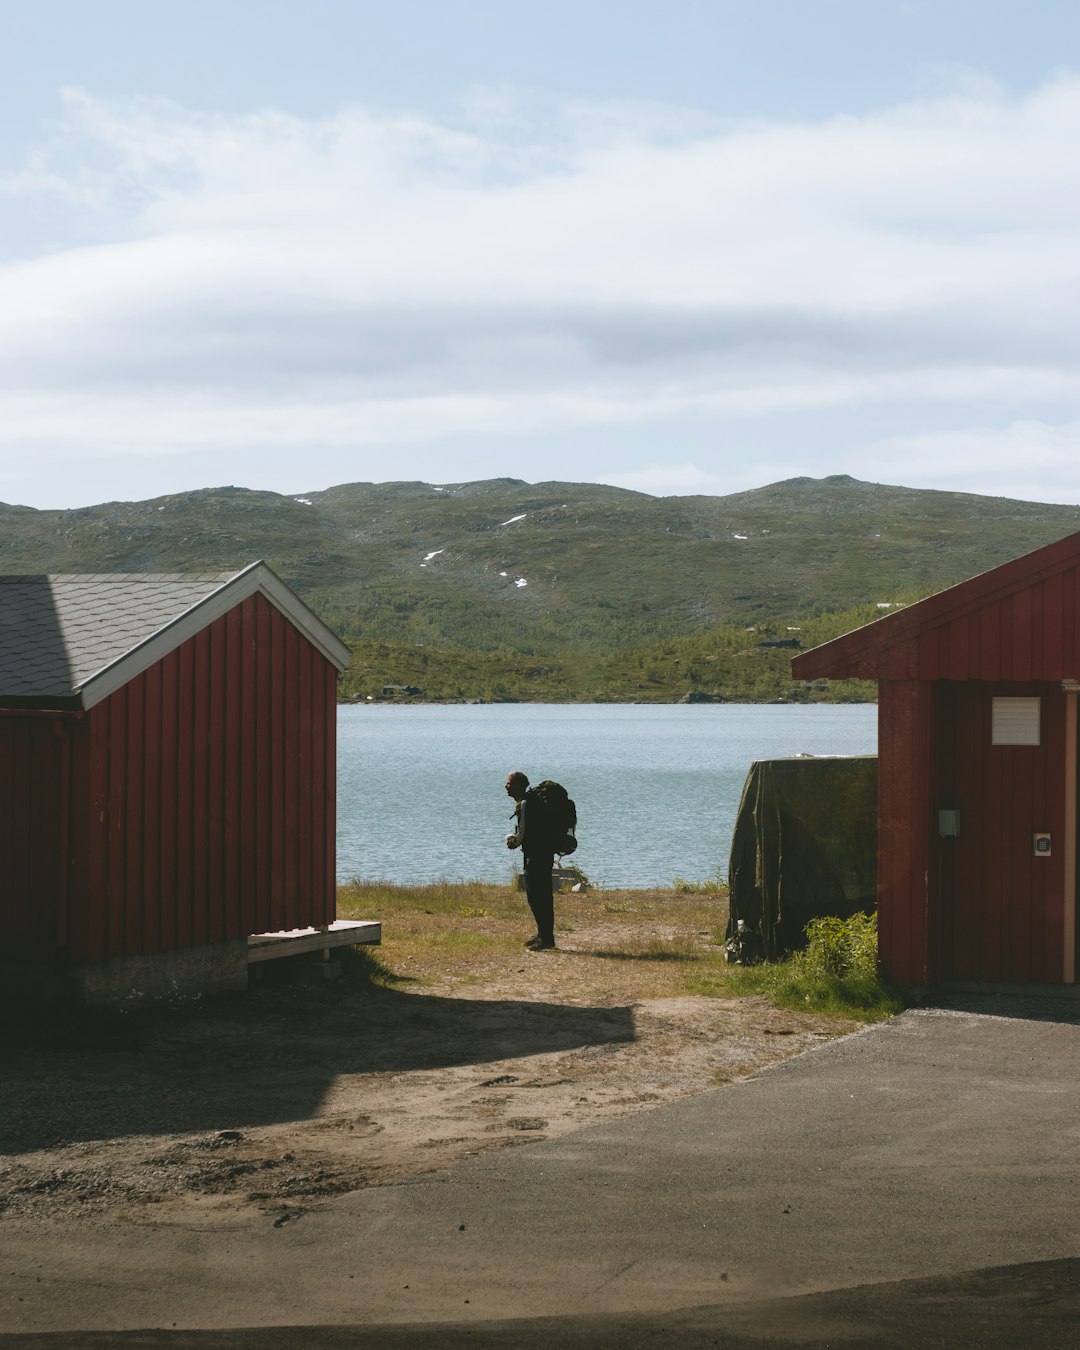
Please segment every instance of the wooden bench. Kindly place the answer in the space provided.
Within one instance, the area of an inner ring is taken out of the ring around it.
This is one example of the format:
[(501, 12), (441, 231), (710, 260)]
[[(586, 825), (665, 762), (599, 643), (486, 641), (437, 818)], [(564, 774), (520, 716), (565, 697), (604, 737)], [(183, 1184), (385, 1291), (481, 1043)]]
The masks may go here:
[(381, 940), (381, 923), (377, 921), (337, 920), (326, 929), (306, 928), (250, 935), (248, 939), (248, 964), (312, 953), (321, 953), (324, 961), (328, 961), (333, 948), (363, 944), (379, 944)]

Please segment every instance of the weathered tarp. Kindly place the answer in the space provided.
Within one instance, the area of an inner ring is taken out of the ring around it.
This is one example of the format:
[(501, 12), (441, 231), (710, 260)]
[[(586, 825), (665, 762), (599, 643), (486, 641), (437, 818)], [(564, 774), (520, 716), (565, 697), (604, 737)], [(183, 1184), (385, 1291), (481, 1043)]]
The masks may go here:
[(811, 919), (828, 915), (846, 918), (859, 911), (873, 912), (876, 894), (877, 756), (837, 757), (802, 757), (756, 761), (751, 767), (742, 794), (732, 844), (729, 867), (730, 907), (727, 943), (728, 960), (745, 964), (774, 959), (806, 946), (805, 926)]

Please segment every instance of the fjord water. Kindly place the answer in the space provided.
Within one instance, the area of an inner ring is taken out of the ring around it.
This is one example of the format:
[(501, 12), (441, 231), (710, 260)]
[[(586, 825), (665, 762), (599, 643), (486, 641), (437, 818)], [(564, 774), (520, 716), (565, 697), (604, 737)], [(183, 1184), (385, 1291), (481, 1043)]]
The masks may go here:
[(342, 706), (338, 719), (338, 877), (420, 884), (442, 880), (509, 881), (521, 856), (504, 848), (513, 805), (502, 788), (508, 770), (520, 768), (535, 782), (552, 777), (565, 784), (578, 807), (580, 844), (574, 859), (594, 884), (609, 888), (669, 885), (676, 876), (698, 881), (726, 873), (736, 811), (745, 777), (753, 760), (801, 754), (863, 754), (876, 752), (875, 705), (496, 705)]

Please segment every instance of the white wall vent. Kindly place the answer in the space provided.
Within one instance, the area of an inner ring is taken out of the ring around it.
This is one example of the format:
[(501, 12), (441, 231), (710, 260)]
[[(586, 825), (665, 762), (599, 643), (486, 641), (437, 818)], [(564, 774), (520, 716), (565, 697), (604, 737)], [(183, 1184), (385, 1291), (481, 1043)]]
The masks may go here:
[(992, 745), (1017, 745), (1038, 746), (1040, 742), (1040, 719), (1041, 701), (1039, 697), (995, 697), (992, 701)]

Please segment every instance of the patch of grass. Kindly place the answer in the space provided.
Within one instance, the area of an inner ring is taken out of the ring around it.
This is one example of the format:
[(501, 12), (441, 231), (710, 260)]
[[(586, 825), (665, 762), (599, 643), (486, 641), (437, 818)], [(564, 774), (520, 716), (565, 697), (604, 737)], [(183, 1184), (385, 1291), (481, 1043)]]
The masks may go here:
[(339, 918), (358, 918), (407, 916), (414, 919), (433, 918), (441, 922), (455, 922), (464, 917), (472, 919), (510, 919), (524, 901), (509, 887), (477, 882), (443, 882), (411, 887), (380, 881), (356, 880), (338, 888), (337, 912)]
[(595, 958), (623, 961), (642, 961), (692, 963), (706, 959), (700, 953), (654, 944), (648, 949), (634, 951), (626, 950), (608, 950), (598, 949), (589, 954)]
[(452, 955), (483, 951), (494, 946), (501, 946), (503, 941), (500, 936), (466, 929), (467, 930), (433, 931), (430, 935), (430, 941), (434, 951)]
[(343, 918), (377, 918), (383, 922), (383, 944), (376, 952), (362, 947), (351, 960), (354, 973), (375, 985), (423, 988), (444, 985), (479, 991), (512, 989), (526, 979), (536, 995), (557, 1002), (596, 1006), (631, 1004), (640, 999), (692, 995), (727, 998), (762, 995), (779, 1006), (842, 1019), (879, 1020), (899, 1011), (902, 1002), (879, 979), (876, 967), (876, 929), (873, 919), (821, 920), (811, 926), (809, 949), (781, 963), (745, 968), (727, 965), (724, 941), (728, 891), (695, 885), (689, 890), (664, 889), (557, 895), (556, 924), (560, 960), (539, 963), (521, 950), (533, 927), (524, 894), (507, 885), (468, 882), (406, 887), (373, 880), (339, 888), (338, 914)]
[(714, 895), (727, 892), (727, 885), (719, 870), (714, 878), (696, 881), (677, 876), (672, 880), (672, 886), (675, 891), (680, 894)]
[[(782, 961), (729, 969), (724, 991), (735, 994), (762, 993), (778, 1006), (870, 1022), (882, 1020), (902, 1010), (902, 999), (880, 977), (877, 967), (877, 930), (875, 917), (858, 914), (847, 920), (826, 917), (807, 924), (808, 948)], [(712, 982), (711, 973), (700, 982), (694, 992), (709, 993)]]
[(378, 949), (374, 949), (369, 945), (358, 945), (340, 949), (335, 956), (341, 962), (343, 976), (351, 983), (359, 985), (369, 985), (387, 988), (391, 988), (412, 983), (409, 977), (400, 975), (389, 969), (381, 958)]
[(446, 983), (475, 990), (513, 987), (522, 983), (524, 960), (530, 961), (523, 978), (549, 985), (544, 995), (556, 1001), (607, 1007), (643, 998), (680, 996), (691, 968), (725, 970), (724, 952), (712, 940), (713, 931), (726, 923), (726, 896), (657, 890), (566, 893), (556, 896), (556, 934), (562, 960), (538, 964), (521, 950), (534, 928), (524, 893), (512, 887), (470, 882), (403, 887), (381, 881), (357, 882), (339, 888), (338, 917), (380, 919), (384, 929), (378, 959), (381, 969), (424, 989)]

